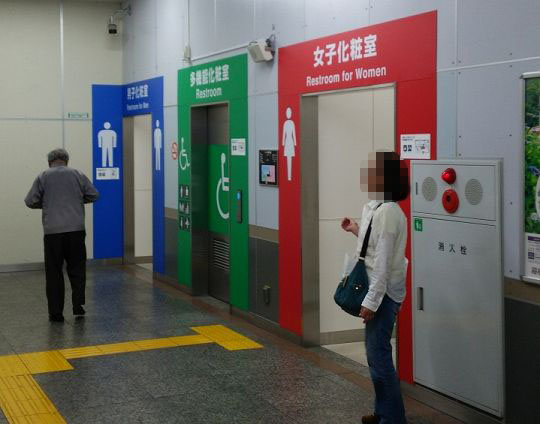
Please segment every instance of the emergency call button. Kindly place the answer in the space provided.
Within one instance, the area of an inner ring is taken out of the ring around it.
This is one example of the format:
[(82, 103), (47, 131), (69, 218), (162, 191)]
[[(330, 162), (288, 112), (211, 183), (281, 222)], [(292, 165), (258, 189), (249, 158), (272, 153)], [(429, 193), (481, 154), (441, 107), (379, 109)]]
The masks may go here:
[(444, 208), (447, 212), (452, 214), (456, 212), (459, 206), (459, 199), (458, 195), (456, 191), (452, 189), (448, 189), (443, 193), (442, 202)]

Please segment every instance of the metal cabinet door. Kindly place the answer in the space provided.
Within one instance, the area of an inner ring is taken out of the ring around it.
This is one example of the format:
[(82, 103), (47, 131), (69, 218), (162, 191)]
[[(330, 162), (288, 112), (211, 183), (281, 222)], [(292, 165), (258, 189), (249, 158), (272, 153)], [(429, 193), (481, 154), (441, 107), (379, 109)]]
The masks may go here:
[(494, 249), (500, 249), (498, 231), (495, 226), (468, 223), (439, 219), (422, 218), (422, 225), (413, 226), (414, 366), (415, 381), (424, 385), (500, 416), (503, 409), (503, 341), (502, 328), (503, 306), (501, 263), (493, 263), (493, 257), (500, 257), (485, 250), (487, 245)]

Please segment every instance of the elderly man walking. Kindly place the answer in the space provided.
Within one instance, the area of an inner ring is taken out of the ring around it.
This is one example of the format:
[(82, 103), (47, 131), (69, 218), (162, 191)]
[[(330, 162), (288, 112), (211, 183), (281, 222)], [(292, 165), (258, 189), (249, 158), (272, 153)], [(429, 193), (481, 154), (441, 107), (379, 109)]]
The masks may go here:
[(68, 166), (69, 156), (65, 149), (55, 149), (48, 154), (49, 169), (41, 173), (35, 180), (25, 199), (25, 204), (31, 209), (42, 209), (42, 219), (44, 230), (44, 248), (46, 279), (46, 292), (48, 303), (49, 320), (55, 322), (63, 322), (64, 294), (64, 286), (63, 265), (65, 260), (67, 265), (66, 269), (72, 287), (72, 303), (74, 315), (84, 315), (86, 272), (86, 257), (84, 212), (84, 204), (93, 202), (98, 199), (99, 193), (88, 178), (83, 173)]

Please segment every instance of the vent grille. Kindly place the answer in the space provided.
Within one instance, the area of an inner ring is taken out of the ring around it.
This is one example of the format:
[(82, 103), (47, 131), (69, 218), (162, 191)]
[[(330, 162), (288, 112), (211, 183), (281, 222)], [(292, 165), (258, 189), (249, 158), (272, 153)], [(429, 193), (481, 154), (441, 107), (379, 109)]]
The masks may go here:
[(212, 241), (212, 262), (214, 267), (225, 271), (229, 271), (230, 267), (230, 247), (229, 243), (223, 240), (214, 239)]
[(476, 179), (472, 179), (467, 182), (465, 189), (465, 196), (468, 202), (472, 205), (478, 205), (482, 201), (483, 195), (483, 188), (480, 182)]
[(437, 195), (437, 185), (435, 181), (432, 177), (428, 177), (426, 178), (425, 178), (422, 184), (422, 193), (425, 200), (430, 201), (434, 201)]

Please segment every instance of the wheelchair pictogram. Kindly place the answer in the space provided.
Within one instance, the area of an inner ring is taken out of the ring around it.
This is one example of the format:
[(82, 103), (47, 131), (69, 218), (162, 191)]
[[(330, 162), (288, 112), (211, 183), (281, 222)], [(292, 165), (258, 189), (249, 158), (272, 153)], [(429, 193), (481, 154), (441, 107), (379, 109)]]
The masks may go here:
[(225, 177), (225, 172), (226, 154), (222, 152), (221, 157), (221, 177), (218, 182), (216, 190), (216, 202), (219, 214), (226, 221), (229, 217), (229, 212), (224, 213), (220, 203), (220, 193), (221, 191), (225, 192), (229, 192), (229, 177)]
[(184, 139), (182, 136), (181, 141), (181, 147), (179, 155), (179, 161), (180, 169), (184, 171), (185, 170), (190, 166), (190, 162), (189, 162), (186, 150), (184, 147)]

